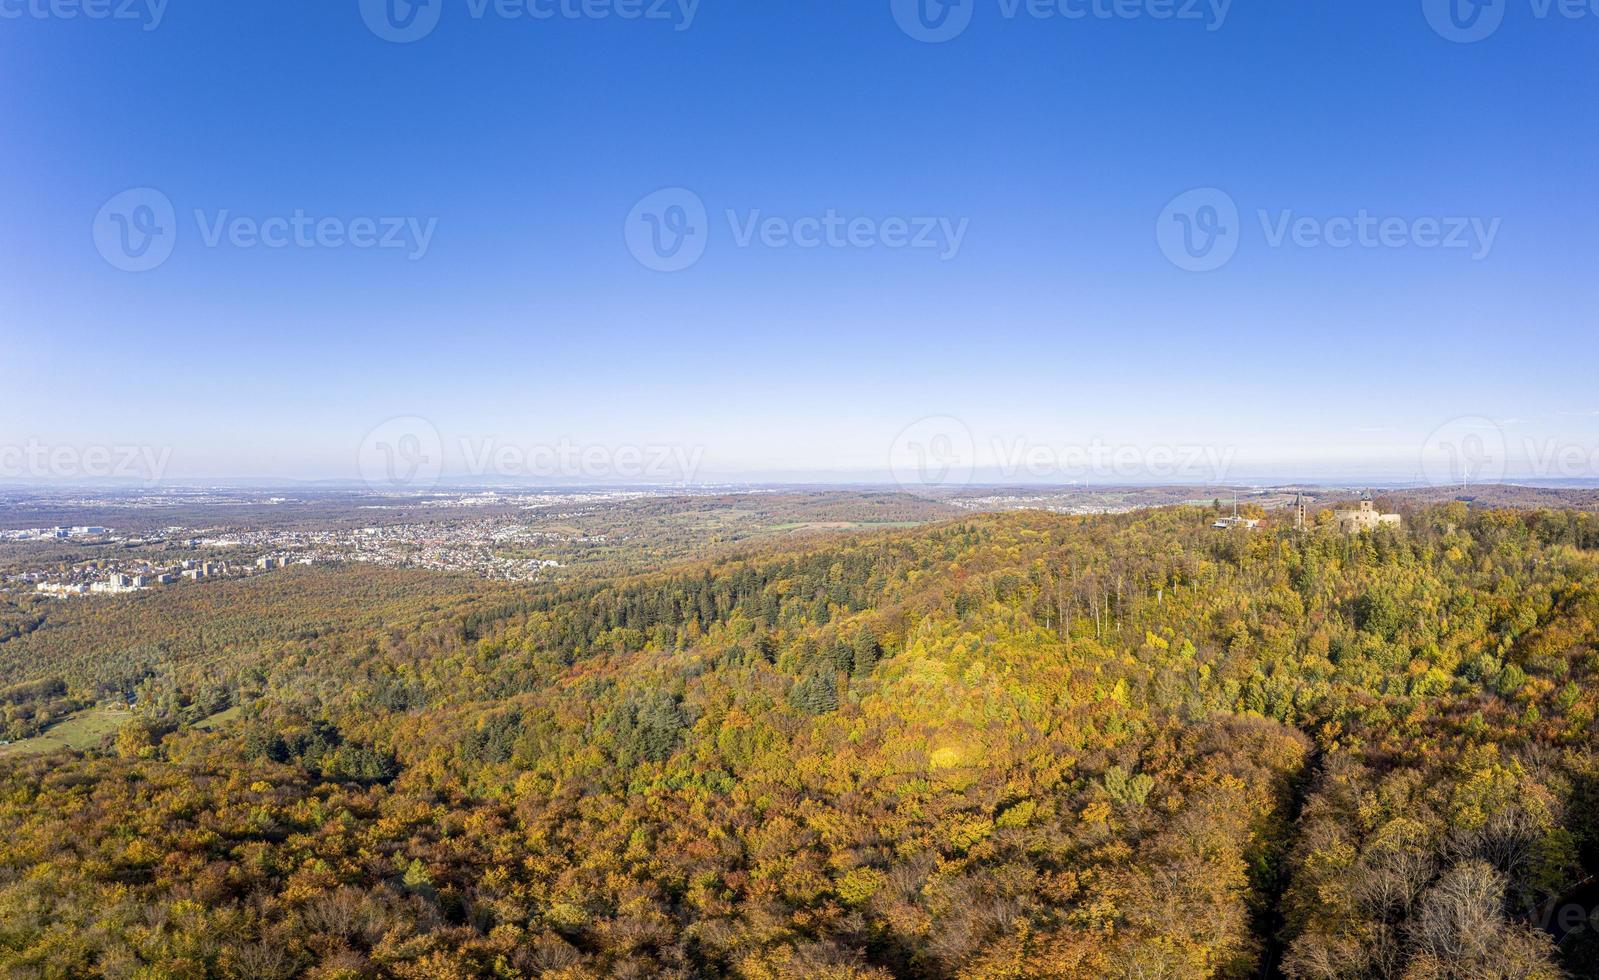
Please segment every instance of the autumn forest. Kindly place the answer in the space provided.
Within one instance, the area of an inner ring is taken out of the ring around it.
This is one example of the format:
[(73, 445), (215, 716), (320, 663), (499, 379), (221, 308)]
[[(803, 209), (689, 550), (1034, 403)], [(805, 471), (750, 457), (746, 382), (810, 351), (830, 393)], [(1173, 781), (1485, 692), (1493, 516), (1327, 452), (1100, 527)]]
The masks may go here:
[(213, 587), (58, 603), (0, 599), (0, 723), (8, 740), (37, 736), (62, 716), (117, 701), (131, 706), (96, 746), (0, 758), (0, 971), (12, 977), (813, 978), (1544, 978), (1599, 976), (1599, 551), (1599, 515), (1570, 510), (1473, 508), (1452, 503), (1407, 506), (1404, 526), (1354, 535), (1273, 524), (1253, 533), (1216, 532), (1210, 508), (1182, 506), (1087, 518), (1028, 511), (958, 517), (917, 526), (747, 542), (714, 559), (687, 557), (659, 568), (524, 586), (372, 567), (312, 566)]

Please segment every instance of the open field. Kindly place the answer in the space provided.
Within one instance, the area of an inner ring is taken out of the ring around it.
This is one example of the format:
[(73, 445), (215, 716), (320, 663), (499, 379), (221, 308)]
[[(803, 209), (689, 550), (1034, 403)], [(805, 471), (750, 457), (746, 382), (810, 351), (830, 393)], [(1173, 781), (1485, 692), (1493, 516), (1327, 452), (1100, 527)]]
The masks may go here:
[(63, 750), (80, 751), (97, 748), (105, 737), (113, 734), (132, 715), (128, 710), (97, 707), (74, 713), (35, 737), (0, 746), (0, 758), (43, 754)]
[(225, 726), (239, 718), (241, 714), (241, 707), (233, 706), (199, 721), (193, 726), (197, 729), (207, 731), (213, 731)]

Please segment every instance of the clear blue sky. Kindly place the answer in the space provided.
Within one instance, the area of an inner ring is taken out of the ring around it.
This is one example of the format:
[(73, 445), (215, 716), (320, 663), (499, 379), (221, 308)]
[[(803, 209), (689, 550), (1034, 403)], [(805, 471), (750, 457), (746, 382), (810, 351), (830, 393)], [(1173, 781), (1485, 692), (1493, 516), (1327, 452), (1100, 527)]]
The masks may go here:
[[(1428, 434), (1461, 415), (1493, 420), (1510, 440), (1599, 446), (1592, 358), (1599, 302), (1599, 17), (1538, 16), (1538, 0), (1502, 0), (1503, 26), (1480, 43), (1454, 43), (1431, 28), (1420, 0), (1234, 1), (1219, 26), (1206, 4), (1204, 19), (1117, 18), (1041, 19), (1002, 0), (972, 0), (970, 26), (946, 44), (921, 43), (899, 28), (889, 0), (786, 3), (701, 0), (688, 24), (674, 0), (670, 19), (474, 17), (470, 0), (442, 0), (437, 28), (412, 44), (389, 43), (367, 28), (358, 0), (223, 3), (170, 0), (153, 26), (147, 0), (123, 0), (146, 20), (63, 18), (43, 0), (4, 0), (0, 31), (0, 271), (0, 444), (169, 446), (171, 476), (353, 477), (363, 436), (389, 417), (422, 416), (453, 446), (465, 439), (520, 445), (680, 445), (704, 448), (703, 478), (881, 477), (897, 435), (922, 416), (954, 416), (980, 444), (1231, 446), (1240, 473), (1413, 475)], [(965, 227), (958, 249), (741, 246), (725, 211), (768, 217), (940, 218)], [(1474, 218), (1497, 227), (1490, 250), (1274, 245), (1258, 211), (1279, 217)], [(202, 225), (230, 217), (407, 218), (435, 225), (420, 259), (401, 248), (207, 246)], [(691, 189), (707, 207), (705, 255), (685, 271), (657, 272), (631, 255), (623, 226), (642, 197), (672, 186)], [(1183, 191), (1221, 188), (1239, 208), (1237, 255), (1213, 272), (1178, 269), (1156, 242), (1163, 209)], [(116, 269), (96, 248), (96, 213), (120, 191), (155, 187), (175, 206), (173, 254), (151, 272)]]

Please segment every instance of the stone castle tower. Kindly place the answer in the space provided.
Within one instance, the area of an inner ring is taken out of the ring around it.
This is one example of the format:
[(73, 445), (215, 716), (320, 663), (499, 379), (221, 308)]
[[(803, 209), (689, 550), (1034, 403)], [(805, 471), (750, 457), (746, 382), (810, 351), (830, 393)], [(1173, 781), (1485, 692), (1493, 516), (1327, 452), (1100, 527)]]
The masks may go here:
[(1399, 514), (1385, 514), (1378, 512), (1371, 494), (1365, 491), (1361, 496), (1355, 510), (1338, 511), (1335, 515), (1341, 530), (1350, 533), (1372, 530), (1380, 526), (1391, 526), (1398, 527), (1403, 523)]

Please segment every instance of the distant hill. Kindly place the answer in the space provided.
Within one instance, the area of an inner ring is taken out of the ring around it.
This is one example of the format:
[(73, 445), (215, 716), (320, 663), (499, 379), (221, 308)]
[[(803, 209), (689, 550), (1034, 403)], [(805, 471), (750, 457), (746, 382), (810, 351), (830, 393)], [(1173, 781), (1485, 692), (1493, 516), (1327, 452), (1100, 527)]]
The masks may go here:
[(1556, 488), (1498, 484), (1485, 484), (1480, 486), (1458, 487), (1436, 487), (1390, 490), (1385, 493), (1391, 497), (1416, 503), (1440, 503), (1462, 499), (1478, 507), (1548, 508), (1556, 509), (1569, 508), (1591, 511), (1599, 509), (1599, 488)]

